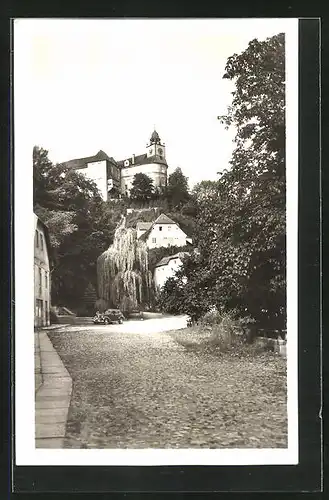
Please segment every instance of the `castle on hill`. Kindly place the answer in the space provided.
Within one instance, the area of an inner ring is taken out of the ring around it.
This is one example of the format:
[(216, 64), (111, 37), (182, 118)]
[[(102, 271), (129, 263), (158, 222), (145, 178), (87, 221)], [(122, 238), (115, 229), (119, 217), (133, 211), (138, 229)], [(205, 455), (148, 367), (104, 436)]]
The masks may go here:
[(123, 196), (129, 196), (135, 174), (141, 173), (145, 174), (153, 180), (153, 184), (156, 190), (160, 192), (166, 187), (168, 166), (166, 160), (165, 144), (161, 140), (158, 133), (154, 130), (143, 154), (135, 155), (134, 153), (131, 157), (116, 161), (113, 157), (109, 157), (105, 152), (100, 150), (96, 155), (88, 157), (70, 160), (62, 164), (66, 167), (71, 168), (84, 175), (89, 179), (95, 182), (100, 192), (102, 197), (105, 201), (122, 197)]

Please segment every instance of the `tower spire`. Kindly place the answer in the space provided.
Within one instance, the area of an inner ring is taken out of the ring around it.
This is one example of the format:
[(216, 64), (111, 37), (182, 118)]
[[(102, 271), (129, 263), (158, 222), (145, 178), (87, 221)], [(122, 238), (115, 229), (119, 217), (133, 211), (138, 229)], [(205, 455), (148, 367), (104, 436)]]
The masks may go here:
[(161, 144), (161, 141), (159, 136), (157, 132), (154, 127), (154, 130), (151, 136), (150, 140), (150, 144)]

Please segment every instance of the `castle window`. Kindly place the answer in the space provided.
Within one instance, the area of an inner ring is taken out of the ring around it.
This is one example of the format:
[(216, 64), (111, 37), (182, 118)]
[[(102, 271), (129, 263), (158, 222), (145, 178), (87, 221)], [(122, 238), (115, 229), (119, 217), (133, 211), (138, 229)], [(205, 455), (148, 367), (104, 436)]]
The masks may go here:
[(43, 244), (43, 236), (40, 232), (40, 243), (41, 249), (42, 251), (44, 247)]
[(162, 231), (162, 226), (159, 226), (159, 231)]
[(156, 243), (156, 238), (152, 238), (152, 243)]
[(169, 224), (168, 229), (169, 232), (171, 230), (171, 226)]
[(36, 229), (35, 234), (36, 246), (38, 249), (39, 245), (39, 234), (37, 230)]

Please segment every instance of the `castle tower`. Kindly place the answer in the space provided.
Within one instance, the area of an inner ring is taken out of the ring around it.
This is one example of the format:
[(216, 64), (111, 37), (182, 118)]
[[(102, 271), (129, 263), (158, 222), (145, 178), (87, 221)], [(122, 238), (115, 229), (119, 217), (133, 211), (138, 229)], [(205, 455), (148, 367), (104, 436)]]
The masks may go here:
[(153, 156), (157, 157), (161, 160), (165, 160), (166, 157), (165, 152), (165, 145), (161, 143), (161, 140), (155, 128), (152, 134), (148, 145), (147, 146), (147, 157), (149, 158)]

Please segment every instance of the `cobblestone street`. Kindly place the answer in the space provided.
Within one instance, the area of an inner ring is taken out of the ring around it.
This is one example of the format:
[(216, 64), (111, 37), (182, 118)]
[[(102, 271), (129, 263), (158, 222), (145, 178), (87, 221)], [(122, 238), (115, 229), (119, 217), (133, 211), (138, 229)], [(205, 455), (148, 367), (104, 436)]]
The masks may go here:
[[(271, 358), (266, 362), (257, 358), (243, 361), (225, 357), (220, 358), (210, 355), (188, 351), (173, 339), (169, 332), (161, 331), (155, 332), (155, 323), (162, 329), (164, 319), (155, 319), (142, 322), (133, 321), (117, 326), (76, 326), (49, 332), (49, 337), (63, 361), (73, 380), (73, 389), (66, 432), (65, 448), (180, 448), (203, 447), (213, 448), (230, 447), (287, 447), (285, 369), (283, 360)], [(277, 379), (278, 367), (282, 370)]]

